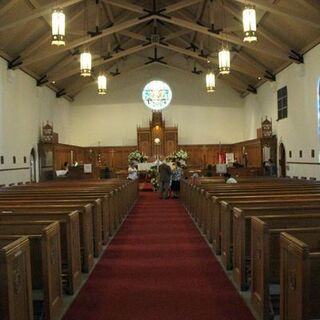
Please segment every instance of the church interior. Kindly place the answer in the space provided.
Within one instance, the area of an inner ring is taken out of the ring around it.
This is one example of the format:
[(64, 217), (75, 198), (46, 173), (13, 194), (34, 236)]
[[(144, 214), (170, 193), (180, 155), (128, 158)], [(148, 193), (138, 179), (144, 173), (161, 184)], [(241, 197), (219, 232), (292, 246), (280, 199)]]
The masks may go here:
[(137, 320), (277, 320), (320, 320), (320, 183), (320, 0), (1, 0), (0, 8), (0, 320)]

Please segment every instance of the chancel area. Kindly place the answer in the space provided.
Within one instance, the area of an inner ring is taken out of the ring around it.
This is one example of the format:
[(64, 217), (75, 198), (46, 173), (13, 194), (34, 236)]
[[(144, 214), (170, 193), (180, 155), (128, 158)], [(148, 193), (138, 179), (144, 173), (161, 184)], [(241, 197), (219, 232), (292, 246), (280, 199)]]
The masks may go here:
[(320, 2), (314, 0), (2, 0), (0, 7), (0, 319), (7, 320), (152, 320), (311, 320), (320, 318), (320, 47)]

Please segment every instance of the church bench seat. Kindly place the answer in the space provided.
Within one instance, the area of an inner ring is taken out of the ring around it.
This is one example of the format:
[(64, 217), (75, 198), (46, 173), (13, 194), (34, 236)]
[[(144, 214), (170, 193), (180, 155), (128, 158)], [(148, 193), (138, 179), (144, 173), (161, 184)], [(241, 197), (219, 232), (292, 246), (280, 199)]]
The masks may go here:
[(291, 197), (285, 195), (280, 198), (274, 199), (269, 199), (261, 197), (257, 197), (256, 199), (246, 200), (224, 200), (220, 202), (220, 214), (221, 218), (220, 222), (221, 244), (221, 248), (222, 262), (226, 269), (228, 270), (232, 269), (232, 259), (233, 235), (233, 212), (235, 207), (242, 209), (246, 209), (259, 210), (264, 208), (275, 209), (279, 207), (279, 210), (284, 210), (281, 208), (290, 207), (306, 207), (310, 206), (315, 207), (320, 206), (320, 195), (312, 195), (307, 198), (303, 197), (299, 199), (299, 197), (295, 195)]
[(281, 242), (280, 253), (281, 266), (280, 273), (280, 317), (284, 320), (289, 320), (293, 319), (302, 320), (320, 319), (320, 306), (319, 302), (320, 292), (320, 237), (320, 228), (310, 229), (306, 230), (298, 230), (282, 233), (280, 237), (280, 244)]
[(32, 290), (31, 279), (30, 245), (28, 237), (9, 237), (0, 235), (0, 292), (1, 296), (0, 303), (0, 319), (7, 320), (14, 320), (18, 319), (33, 320)]
[(60, 224), (61, 259), (63, 279), (63, 285), (64, 291), (68, 294), (72, 294), (80, 287), (81, 281), (81, 266), (80, 243), (80, 236), (79, 215), (78, 211), (68, 212), (47, 212), (44, 210), (39, 212), (32, 209), (25, 208), (23, 212), (15, 212), (11, 210), (6, 210), (6, 212), (0, 212), (0, 222), (5, 221), (39, 221), (43, 220), (58, 221)]
[(210, 223), (208, 233), (211, 233), (211, 240), (214, 249), (217, 254), (221, 254), (221, 205), (220, 205), (222, 201), (228, 202), (247, 201), (248, 203), (255, 200), (263, 199), (270, 200), (274, 199), (291, 198), (296, 198), (296, 197), (308, 199), (309, 198), (320, 194), (320, 190), (306, 190), (301, 188), (293, 190), (265, 190), (245, 192), (241, 192), (236, 195), (232, 195), (223, 193), (216, 193), (213, 197), (210, 193), (212, 203), (210, 208), (211, 212), (207, 214), (211, 217), (208, 219)]
[[(245, 200), (245, 199), (249, 200), (259, 196), (264, 197), (267, 199), (280, 197), (283, 195), (291, 195), (296, 194), (300, 195), (305, 194), (313, 194), (320, 193), (320, 187), (318, 191), (314, 190), (295, 190), (277, 190), (273, 191), (271, 190), (245, 191), (241, 191), (232, 193), (233, 195), (229, 193), (219, 192), (212, 192), (204, 190), (202, 199), (199, 202), (197, 211), (199, 212), (200, 219), (202, 222), (202, 231), (207, 237), (210, 243), (215, 239), (216, 241), (216, 235), (220, 233), (218, 226), (220, 225), (220, 201), (228, 199), (237, 199), (237, 198)], [(219, 244), (215, 243), (216, 249), (215, 247), (216, 252), (219, 252)], [(201, 224), (199, 222), (199, 227)]]
[(34, 316), (50, 320), (57, 319), (62, 311), (62, 295), (60, 241), (60, 228), (58, 222), (32, 221), (9, 221), (0, 223), (0, 236), (12, 236), (27, 236), (30, 242), (31, 279), (32, 285), (34, 309), (33, 307)]
[(54, 205), (34, 203), (22, 204), (24, 203), (16, 204), (2, 204), (0, 201), (0, 213), (9, 211), (14, 212), (24, 212), (28, 211), (52, 213), (55, 212), (60, 212), (69, 213), (75, 210), (79, 211), (80, 231), (80, 244), (81, 248), (82, 268), (82, 272), (88, 273), (92, 269), (94, 260), (93, 255), (93, 237), (92, 214), (91, 206), (92, 205), (88, 204), (84, 206), (72, 205)]
[(261, 319), (266, 320), (272, 316), (270, 308), (272, 305), (272, 300), (270, 296), (269, 286), (280, 284), (280, 233), (284, 231), (289, 232), (296, 230), (296, 228), (301, 228), (320, 227), (320, 210), (318, 213), (308, 214), (309, 213), (299, 214), (295, 214), (276, 216), (265, 216), (253, 217), (251, 221), (251, 299), (252, 305)]
[(15, 195), (13, 198), (0, 194), (0, 205), (20, 204), (24, 204), (26, 205), (30, 204), (51, 205), (72, 205), (81, 206), (74, 209), (79, 210), (89, 210), (89, 208), (81, 209), (81, 207), (85, 208), (85, 206), (89, 205), (92, 212), (93, 239), (94, 251), (94, 256), (97, 257), (99, 256), (102, 250), (102, 216), (101, 199), (96, 199), (80, 200), (83, 198), (73, 199), (65, 199), (58, 197), (51, 198), (49, 197), (42, 197), (35, 195), (27, 196), (23, 196), (19, 194)]

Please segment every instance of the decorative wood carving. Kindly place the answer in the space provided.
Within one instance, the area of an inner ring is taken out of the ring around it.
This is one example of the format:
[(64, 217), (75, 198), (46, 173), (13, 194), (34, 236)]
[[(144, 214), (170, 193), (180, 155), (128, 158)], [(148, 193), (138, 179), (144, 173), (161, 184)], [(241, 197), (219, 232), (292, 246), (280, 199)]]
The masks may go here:
[(272, 122), (270, 119), (269, 121), (267, 117), (266, 118), (263, 122), (262, 120), (261, 126), (262, 134), (262, 138), (268, 138), (272, 137)]
[[(166, 127), (161, 112), (152, 112), (152, 119), (149, 123), (149, 128), (138, 128), (137, 131), (138, 150), (146, 154), (151, 160), (156, 158), (158, 156), (162, 157), (170, 154), (176, 151), (178, 147), (178, 131), (177, 127)], [(159, 143), (155, 143), (155, 139), (159, 139)]]

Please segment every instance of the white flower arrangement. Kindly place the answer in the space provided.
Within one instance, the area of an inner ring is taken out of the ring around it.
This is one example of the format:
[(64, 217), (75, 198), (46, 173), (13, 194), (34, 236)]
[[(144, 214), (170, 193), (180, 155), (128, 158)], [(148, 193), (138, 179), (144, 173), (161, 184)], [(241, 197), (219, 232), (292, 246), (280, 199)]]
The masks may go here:
[(147, 162), (148, 158), (146, 155), (137, 150), (136, 150), (132, 152), (128, 155), (128, 162), (130, 163), (134, 162), (141, 163)]
[(188, 153), (185, 151), (181, 149), (180, 150), (173, 153), (166, 157), (166, 160), (170, 162), (175, 161), (179, 161), (182, 167), (186, 167), (186, 162), (188, 158)]

